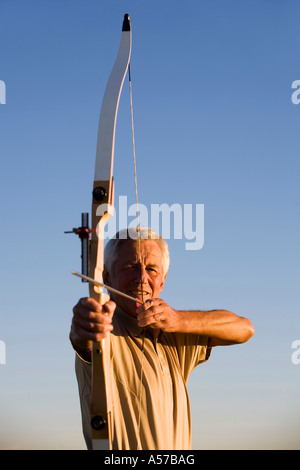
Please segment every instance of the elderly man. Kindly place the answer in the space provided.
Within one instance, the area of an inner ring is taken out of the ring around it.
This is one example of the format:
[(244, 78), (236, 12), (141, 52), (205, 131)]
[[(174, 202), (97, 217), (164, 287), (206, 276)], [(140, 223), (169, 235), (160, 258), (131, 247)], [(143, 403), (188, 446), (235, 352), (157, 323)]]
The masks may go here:
[(111, 332), (111, 361), (114, 416), (113, 431), (113, 449), (126, 450), (141, 449), (145, 450), (178, 449), (191, 449), (191, 421), (188, 395), (186, 386), (189, 375), (196, 366), (208, 360), (213, 346), (243, 343), (249, 340), (254, 333), (254, 328), (249, 320), (224, 310), (200, 311), (181, 311), (173, 309), (160, 297), (167, 275), (169, 264), (169, 254), (166, 242), (157, 234), (149, 229), (141, 229), (139, 241), (135, 234), (120, 232), (116, 238), (109, 241), (105, 251), (105, 269), (103, 277), (106, 284), (137, 299), (137, 303), (113, 293), (110, 300), (103, 307), (91, 298), (81, 298), (73, 310), (74, 314), (70, 334), (70, 340), (76, 352), (76, 369), (81, 405), (84, 434), (88, 448), (91, 448), (89, 412), (91, 381), (91, 341), (99, 341)]

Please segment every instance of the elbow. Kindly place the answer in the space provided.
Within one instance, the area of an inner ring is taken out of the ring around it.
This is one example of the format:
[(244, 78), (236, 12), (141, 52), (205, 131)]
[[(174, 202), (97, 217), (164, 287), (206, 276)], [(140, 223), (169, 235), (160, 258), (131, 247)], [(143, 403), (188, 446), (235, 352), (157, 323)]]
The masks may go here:
[(242, 337), (240, 342), (242, 343), (246, 343), (248, 341), (254, 336), (255, 332), (254, 326), (253, 325), (251, 321), (245, 318), (243, 318), (244, 325), (243, 326), (243, 332)]

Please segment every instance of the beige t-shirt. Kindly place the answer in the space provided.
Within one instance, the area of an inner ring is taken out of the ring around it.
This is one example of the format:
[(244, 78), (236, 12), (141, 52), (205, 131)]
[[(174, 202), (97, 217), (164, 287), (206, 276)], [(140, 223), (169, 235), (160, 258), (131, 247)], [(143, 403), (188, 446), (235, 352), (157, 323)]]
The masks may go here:
[[(113, 450), (162, 450), (191, 449), (191, 421), (189, 400), (186, 386), (189, 375), (197, 365), (204, 362), (209, 358), (210, 350), (207, 345), (209, 337), (192, 334), (158, 332), (150, 328), (139, 328), (136, 319), (117, 308), (113, 318), (114, 329), (111, 334), (111, 362), (113, 406)], [(91, 448), (90, 413), (91, 371), (91, 365), (76, 356), (76, 373), (78, 382), (84, 435), (88, 449)]]

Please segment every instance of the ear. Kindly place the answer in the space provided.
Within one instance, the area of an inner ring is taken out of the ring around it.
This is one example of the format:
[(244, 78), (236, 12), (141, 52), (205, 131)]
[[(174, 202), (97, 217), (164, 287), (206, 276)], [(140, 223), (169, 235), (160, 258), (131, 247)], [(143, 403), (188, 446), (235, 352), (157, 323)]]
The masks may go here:
[(160, 292), (161, 294), (162, 291), (166, 280), (167, 274), (165, 274), (163, 278), (161, 284), (159, 293)]

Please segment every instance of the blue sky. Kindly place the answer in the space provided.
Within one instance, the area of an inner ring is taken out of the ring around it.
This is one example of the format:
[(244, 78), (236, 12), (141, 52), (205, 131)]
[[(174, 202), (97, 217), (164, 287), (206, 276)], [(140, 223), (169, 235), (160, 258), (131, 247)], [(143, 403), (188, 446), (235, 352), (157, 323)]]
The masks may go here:
[[(256, 329), (255, 337), (245, 345), (215, 349), (208, 363), (195, 370), (189, 380), (193, 427), (193, 448), (198, 449), (300, 449), (300, 366), (292, 363), (292, 342), (300, 338), (299, 303), (299, 144), (300, 106), (292, 103), (292, 81), (300, 79), (299, 58), (299, 2), (270, 0), (113, 1), (77, 0), (0, 0), (0, 79), (6, 84), (6, 104), (0, 105), (1, 205), (1, 278), (0, 339), (6, 345), (6, 364), (0, 364), (0, 449), (84, 449), (74, 368), (74, 357), (68, 338), (73, 306), (81, 296), (87, 295), (87, 287), (71, 275), (71, 269), (80, 270), (80, 242), (63, 231), (79, 225), (81, 212), (90, 210), (98, 121), (104, 89), (118, 49), (124, 12), (130, 14), (134, 34), (131, 63), (139, 200), (148, 207), (152, 204), (204, 204), (204, 247), (197, 251), (186, 251), (185, 240), (169, 239), (171, 264), (163, 298), (175, 308), (207, 309), (224, 308), (251, 319)], [(115, 165), (116, 200), (126, 194), (129, 205), (134, 203), (134, 191), (129, 94), (126, 79), (120, 102), (116, 134)]]

